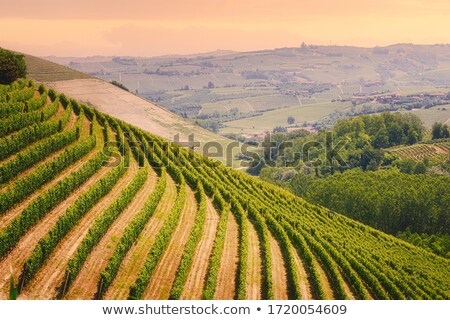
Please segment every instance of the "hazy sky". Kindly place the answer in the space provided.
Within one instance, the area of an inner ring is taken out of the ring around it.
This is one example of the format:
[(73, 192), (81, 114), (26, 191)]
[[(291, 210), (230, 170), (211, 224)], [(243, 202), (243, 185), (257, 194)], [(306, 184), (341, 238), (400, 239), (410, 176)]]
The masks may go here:
[(450, 0), (246, 0), (120, 0), (0, 0), (0, 46), (37, 55), (79, 56), (94, 55), (133, 55), (150, 56), (177, 53), (192, 53), (226, 49), (246, 51), (279, 47), (297, 46), (301, 43), (368, 46), (385, 45), (402, 42), (423, 43), (450, 43)]

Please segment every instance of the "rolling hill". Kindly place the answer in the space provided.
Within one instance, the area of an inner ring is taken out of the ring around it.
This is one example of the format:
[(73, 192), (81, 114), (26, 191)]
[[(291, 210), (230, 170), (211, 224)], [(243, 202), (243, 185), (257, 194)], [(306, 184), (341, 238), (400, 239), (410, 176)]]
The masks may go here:
[[(25, 55), (29, 77), (45, 84), (69, 97), (93, 106), (99, 110), (126, 122), (171, 141), (176, 140), (175, 135), (179, 134), (179, 142), (189, 142), (189, 135), (193, 134), (195, 141), (200, 143), (198, 148), (202, 149), (207, 142), (218, 142), (224, 150), (234, 141), (196, 126), (173, 113), (151, 102), (119, 88), (111, 83), (94, 78), (73, 69), (33, 56)], [(227, 161), (237, 167), (239, 166), (239, 161), (235, 161), (233, 156), (228, 157), (223, 153), (216, 158), (223, 162)], [(232, 154), (236, 154), (235, 149)]]
[(440, 142), (430, 143), (416, 144), (409, 146), (405, 146), (395, 147), (388, 149), (388, 152), (397, 156), (401, 159), (409, 158), (415, 160), (422, 160), (426, 158), (440, 158), (445, 159), (449, 157), (450, 147), (450, 141), (444, 140)]
[[(384, 47), (367, 48), (347, 46), (319, 46), (302, 44), (303, 46), (246, 52), (219, 51), (192, 55), (180, 55), (153, 57), (112, 56), (80, 57), (47, 57), (51, 60), (107, 81), (118, 81), (134, 92), (186, 118), (222, 133), (244, 134), (249, 137), (255, 134), (260, 135), (278, 126), (287, 126), (287, 117), (291, 116), (296, 119), (291, 126), (330, 127), (337, 118), (350, 117), (356, 114), (398, 110), (415, 114), (420, 117), (428, 128), (436, 121), (444, 123), (449, 121), (450, 115), (447, 101), (440, 101), (449, 92), (448, 79), (450, 45), (427, 45), (397, 44)], [(424, 94), (436, 94), (425, 98)]]
[(36, 88), (33, 82), (21, 80), (9, 86), (0, 86), (0, 180), (0, 298), (7, 299), (11, 274), (15, 279), (22, 299), (289, 299), (449, 299), (450, 268), (447, 260), (319, 206), (313, 205), (284, 190), (232, 169), (133, 125), (42, 86)]

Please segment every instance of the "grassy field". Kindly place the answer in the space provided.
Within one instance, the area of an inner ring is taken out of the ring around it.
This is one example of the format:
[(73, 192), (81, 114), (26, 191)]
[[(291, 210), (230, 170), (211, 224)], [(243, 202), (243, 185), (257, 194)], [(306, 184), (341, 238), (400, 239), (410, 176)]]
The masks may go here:
[(287, 118), (292, 115), (295, 119), (294, 125), (302, 126), (305, 121), (310, 122), (314, 122), (328, 115), (335, 110), (345, 110), (351, 107), (351, 103), (335, 102), (333, 103), (324, 103), (310, 104), (301, 106), (299, 105), (291, 107), (283, 108), (266, 112), (262, 115), (224, 123), (226, 127), (220, 131), (225, 132), (259, 133), (267, 130), (270, 131), (277, 126), (287, 126)]
[(417, 109), (409, 111), (402, 111), (405, 112), (409, 112), (419, 117), (423, 122), (426, 128), (430, 128), (436, 122), (446, 123), (450, 123), (450, 104), (448, 105), (443, 105), (434, 107), (427, 109)]

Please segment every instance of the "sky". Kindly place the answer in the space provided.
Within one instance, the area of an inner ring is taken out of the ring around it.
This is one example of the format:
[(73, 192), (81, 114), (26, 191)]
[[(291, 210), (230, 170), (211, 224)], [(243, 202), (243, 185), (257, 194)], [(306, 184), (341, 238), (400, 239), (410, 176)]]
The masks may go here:
[(247, 51), (298, 46), (302, 43), (321, 45), (349, 45), (369, 47), (401, 43), (431, 44), (438, 43), (450, 43), (450, 0), (208, 0), (53, 0), (0, 0), (0, 47), (6, 48), (40, 56), (83, 56), (106, 55), (153, 56), (172, 54), (185, 54), (223, 50)]

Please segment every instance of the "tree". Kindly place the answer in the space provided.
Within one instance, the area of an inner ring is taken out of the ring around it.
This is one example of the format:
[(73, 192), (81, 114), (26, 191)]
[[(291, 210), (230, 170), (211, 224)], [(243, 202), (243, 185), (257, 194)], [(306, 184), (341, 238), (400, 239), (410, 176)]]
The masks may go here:
[(210, 81), (209, 81), (207, 86), (209, 90), (210, 89), (211, 89), (215, 87), (214, 83)]
[(376, 160), (375, 159), (371, 159), (368, 164), (367, 166), (367, 170), (372, 171), (378, 170), (377, 169), (378, 165)]
[(404, 134), (402, 129), (398, 123), (393, 123), (393, 124), (389, 126), (387, 130), (388, 130), (389, 140), (391, 145), (397, 145), (401, 144), (404, 138)]
[(432, 131), (431, 129), (432, 135), (432, 139), (437, 139), (441, 138), (442, 134), (442, 129), (443, 127), (441, 123), (437, 122), (435, 122), (432, 126)]
[(448, 125), (444, 125), (442, 128), (441, 137), (444, 138), (450, 138), (450, 131)]
[(291, 116), (290, 115), (287, 119), (287, 123), (291, 125), (295, 123), (295, 118)]
[(0, 84), (9, 84), (13, 82), (19, 78), (24, 78), (26, 75), (26, 66), (23, 55), (13, 53), (13, 52), (6, 50), (0, 48)]
[(286, 133), (287, 131), (287, 129), (286, 128), (281, 126), (278, 126), (273, 129), (273, 133), (282, 132)]
[(375, 136), (372, 144), (374, 148), (378, 149), (382, 148), (386, 148), (389, 147), (389, 140), (388, 133), (385, 126), (383, 126), (377, 133)]

